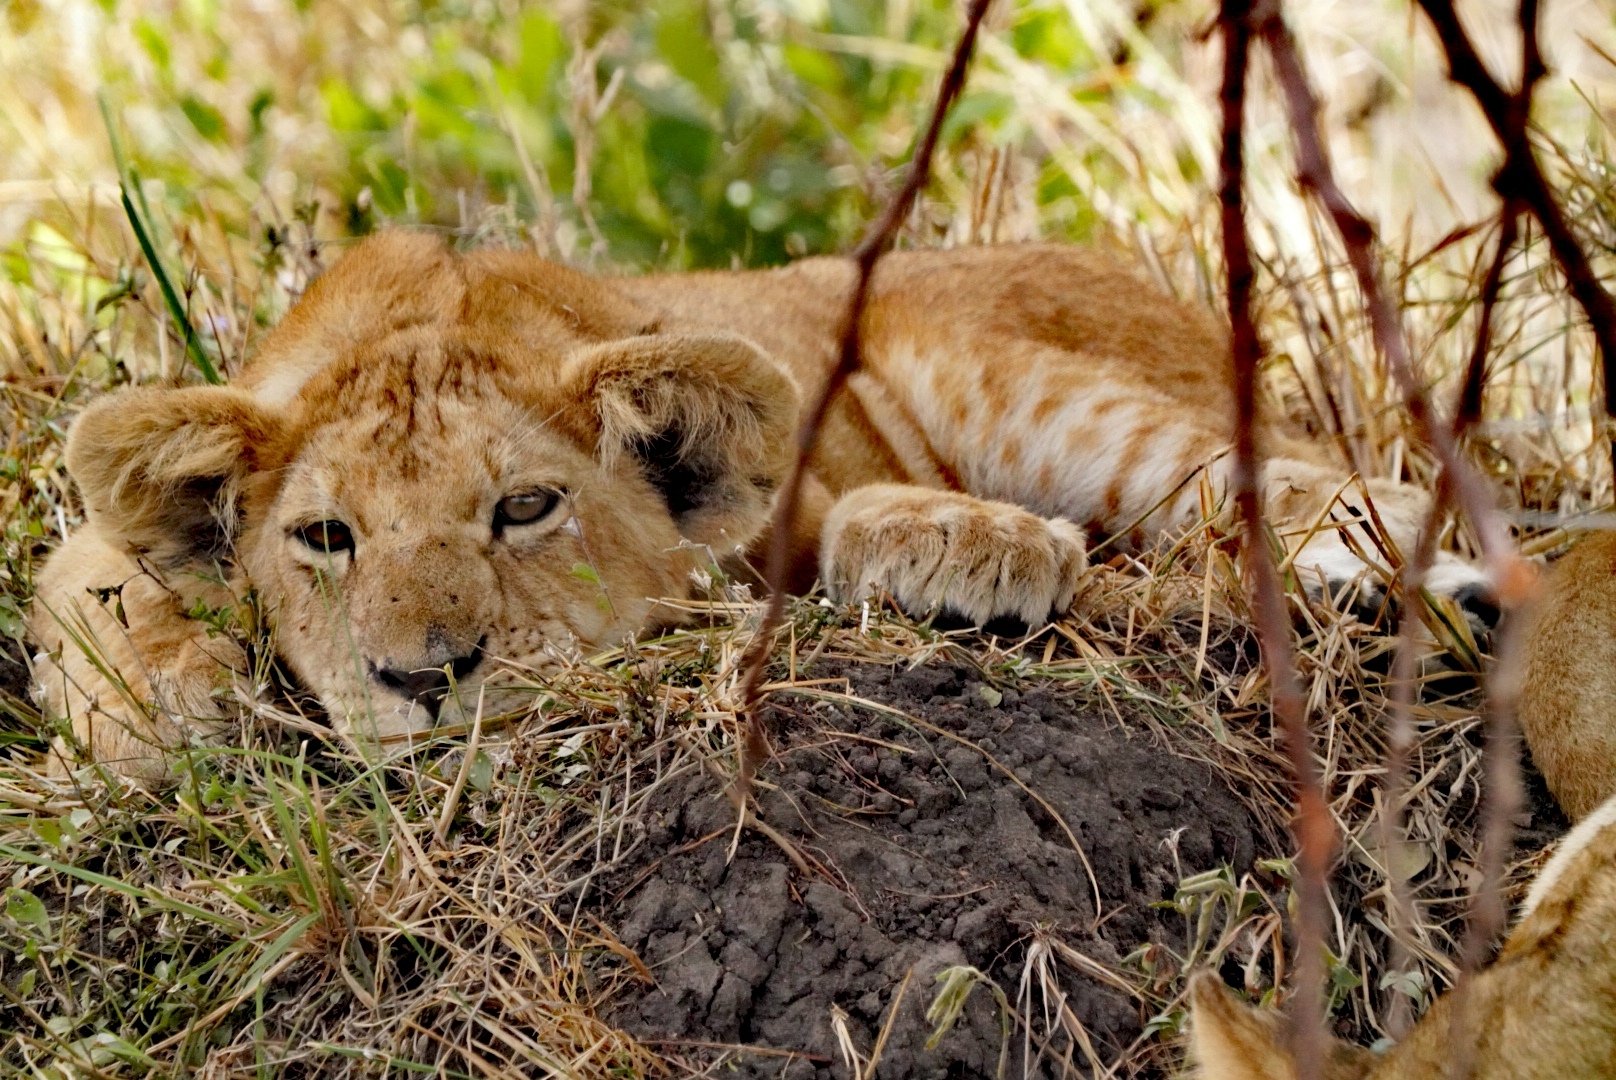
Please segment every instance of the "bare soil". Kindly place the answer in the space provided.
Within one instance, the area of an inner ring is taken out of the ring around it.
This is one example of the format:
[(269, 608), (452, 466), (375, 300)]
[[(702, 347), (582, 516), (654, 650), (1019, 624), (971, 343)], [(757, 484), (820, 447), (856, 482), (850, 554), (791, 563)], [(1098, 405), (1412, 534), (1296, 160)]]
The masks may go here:
[[(878, 1065), (880, 1078), (992, 1076), (1003, 1046), (1000, 1006), (985, 988), (974, 991), (956, 1028), (930, 1050), (924, 1013), (943, 968), (969, 963), (991, 976), (1015, 1005), (1029, 947), (1044, 932), (1109, 965), (1153, 941), (1183, 949), (1184, 918), (1152, 905), (1171, 898), (1180, 879), (1225, 864), (1246, 870), (1260, 845), (1254, 821), (1214, 769), (1176, 755), (1140, 725), (1051, 690), (994, 692), (965, 668), (929, 666), (914, 670), (823, 665), (814, 676), (846, 675), (854, 696), (886, 704), (941, 730), (926, 730), (866, 707), (787, 697), (772, 710), (780, 756), (763, 774), (762, 813), (820, 868), (801, 876), (776, 844), (749, 830), (730, 859), (734, 813), (709, 776), (671, 784), (652, 799), (641, 857), (613, 871), (605, 920), (648, 966), (656, 984), (635, 983), (610, 1004), (607, 1018), (666, 1052), (710, 1062), (721, 1045), (746, 1046), (721, 1067), (725, 1075), (821, 1077), (847, 1074), (832, 1021), (839, 1012), (856, 1049), (868, 1056), (906, 974), (910, 980)], [(1103, 1062), (1113, 1061), (1139, 1036), (1150, 1016), (1130, 994), (1055, 964), (1066, 1000)], [(1054, 1075), (1065, 1053), (1086, 1073), (1088, 1062), (1064, 1040), (1044, 1049), (1017, 1033), (1009, 1040), (1009, 1074)]]

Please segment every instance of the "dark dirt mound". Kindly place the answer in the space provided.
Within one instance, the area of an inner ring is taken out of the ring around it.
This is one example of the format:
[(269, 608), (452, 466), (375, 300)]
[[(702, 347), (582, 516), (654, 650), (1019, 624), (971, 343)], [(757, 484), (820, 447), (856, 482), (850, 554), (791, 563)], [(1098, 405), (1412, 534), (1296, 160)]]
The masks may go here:
[[(878, 667), (822, 665), (814, 676), (846, 675), (856, 696), (889, 704), (971, 743), (974, 747), (871, 710), (792, 697), (774, 709), (782, 757), (763, 777), (762, 814), (831, 875), (803, 878), (774, 844), (749, 831), (727, 863), (733, 813), (709, 777), (673, 783), (653, 801), (639, 863), (613, 871), (606, 920), (651, 969), (657, 984), (617, 996), (607, 1018), (658, 1046), (703, 1055), (697, 1044), (750, 1044), (802, 1055), (741, 1054), (738, 1075), (809, 1077), (845, 1074), (832, 1016), (839, 1007), (855, 1046), (868, 1055), (905, 972), (914, 972), (878, 1070), (881, 1078), (992, 1076), (1002, 1045), (999, 1008), (990, 992), (975, 991), (958, 1026), (931, 1051), (923, 1013), (936, 992), (935, 973), (966, 963), (986, 971), (1015, 1000), (1033, 931), (1040, 925), (1088, 956), (1110, 962), (1153, 940), (1183, 946), (1183, 918), (1150, 905), (1172, 896), (1182, 877), (1226, 863), (1248, 867), (1258, 839), (1244, 807), (1210, 768), (1174, 756), (1146, 733), (1045, 691), (996, 694), (963, 670), (944, 666), (900, 672)], [(1103, 1062), (1115, 1059), (1150, 1019), (1131, 995), (1063, 969), (1060, 986)], [(1097, 879), (1104, 909), (1097, 931), (1091, 881), (1063, 826), (1022, 785), (1041, 796), (1077, 836)], [(1022, 1036), (1011, 1037), (1009, 1075), (1022, 1075)], [(1033, 1076), (1060, 1072), (1047, 1053), (1030, 1070)]]

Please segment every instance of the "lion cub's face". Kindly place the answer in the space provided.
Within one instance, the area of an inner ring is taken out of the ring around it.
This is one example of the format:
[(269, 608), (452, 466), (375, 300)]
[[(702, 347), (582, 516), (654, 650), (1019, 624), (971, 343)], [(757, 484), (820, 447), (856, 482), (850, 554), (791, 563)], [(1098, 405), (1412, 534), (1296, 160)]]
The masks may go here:
[[(367, 379), (356, 405), (315, 421), (286, 467), (277, 490), (239, 545), (250, 581), (274, 603), (281, 652), (334, 716), (347, 716), (358, 733), (386, 737), (428, 727), (456, 710), (456, 701), (471, 713), (483, 680), (503, 669), (530, 669), (579, 648), (617, 640), (645, 623), (654, 599), (683, 592), (690, 559), (665, 500), (637, 468), (609, 468), (577, 441), (555, 414), (556, 404), (512, 400), (494, 381), (445, 355), (438, 342), (404, 340), (371, 371), (395, 377)], [(447, 368), (451, 385), (429, 397), (402, 401), (388, 385), (442, 376)], [(520, 703), (496, 698), (493, 708)]]
[[(540, 666), (581, 648), (614, 643), (637, 628), (658, 622), (656, 599), (685, 593), (696, 544), (723, 554), (751, 541), (764, 520), (795, 416), (796, 390), (770, 360), (739, 339), (658, 336), (513, 348), (504, 334), (433, 326), (392, 333), (332, 360), (283, 402), (229, 387), (116, 393), (86, 412), (76, 427), (69, 460), (96, 523), (163, 563), (177, 564), (233, 554), (270, 612), (279, 652), (344, 730), (362, 743), (391, 742), (454, 716), (470, 718), (486, 680)], [(488, 714), (522, 704), (506, 691), (484, 703)]]

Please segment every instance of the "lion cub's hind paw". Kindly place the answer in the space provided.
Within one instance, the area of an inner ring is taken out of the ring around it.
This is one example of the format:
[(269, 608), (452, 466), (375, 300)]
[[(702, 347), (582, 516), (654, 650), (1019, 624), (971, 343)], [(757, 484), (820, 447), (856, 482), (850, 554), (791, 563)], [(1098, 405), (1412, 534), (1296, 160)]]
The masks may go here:
[(886, 592), (910, 615), (954, 615), (976, 626), (1039, 625), (1071, 609), (1086, 562), (1084, 534), (1074, 523), (1058, 519), (1045, 519), (1011, 504), (992, 502), (960, 494), (892, 485), (877, 485), (852, 492), (835, 505), (824, 526), (821, 573), (832, 595), (846, 601)]

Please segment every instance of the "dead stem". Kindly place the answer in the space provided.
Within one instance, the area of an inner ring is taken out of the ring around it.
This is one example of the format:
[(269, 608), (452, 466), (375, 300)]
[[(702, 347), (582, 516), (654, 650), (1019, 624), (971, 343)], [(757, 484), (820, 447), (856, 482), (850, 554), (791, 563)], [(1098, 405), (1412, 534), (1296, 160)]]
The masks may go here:
[(838, 359), (804, 412), (797, 438), (797, 453), (770, 526), (770, 543), (766, 571), (770, 595), (760, 624), (742, 660), (741, 705), (746, 721), (735, 782), (743, 802), (749, 797), (752, 777), (767, 748), (757, 704), (764, 670), (773, 646), (773, 636), (783, 618), (792, 531), (795, 527), (808, 462), (833, 399), (859, 365), (861, 322), (875, 265), (892, 244), (920, 191), (925, 187), (944, 120), (963, 87), (980, 25), (993, 0), (972, 0), (966, 15), (966, 24), (938, 92), (930, 120), (914, 152), (905, 181), (854, 253), (857, 275), (843, 322)]
[(1270, 0), (1272, 6), (1256, 26), (1273, 60), (1276, 80), (1284, 97), (1294, 139), (1298, 183), (1327, 211), (1343, 244), (1371, 324), (1373, 335), (1403, 396), (1418, 436), (1433, 452), (1477, 534), (1490, 567), (1492, 583), (1501, 606), (1509, 609), (1525, 601), (1536, 580), (1531, 567), (1522, 561), (1495, 504), (1495, 493), (1461, 456), (1450, 427), (1440, 419), (1414, 370), (1401, 318), (1380, 275), (1375, 230), (1339, 189), (1319, 129), (1319, 106), (1296, 42), (1284, 20), (1281, 0)]
[(1474, 893), (1461, 953), (1461, 975), (1454, 988), (1455, 1003), (1451, 1013), (1453, 1054), (1447, 1075), (1455, 1080), (1472, 1076), (1479, 1033), (1472, 1030), (1467, 1002), (1470, 985), (1507, 921), (1502, 889), (1506, 857), (1512, 848), (1514, 819), (1523, 799), (1519, 768), (1519, 749), (1515, 713), (1522, 674), (1522, 620), (1518, 619), (1501, 624), (1498, 658), (1488, 680), (1487, 721), (1483, 759), (1485, 782), (1482, 810), (1481, 882)]
[(1220, 98), (1223, 122), (1220, 177), (1223, 245), (1227, 274), (1227, 299), (1236, 390), (1235, 498), (1244, 527), (1246, 570), (1263, 658), (1268, 672), (1272, 714), (1284, 737), (1294, 782), (1295, 810), (1292, 825), (1298, 847), (1297, 978), (1293, 1050), (1304, 1080), (1318, 1077), (1325, 1047), (1323, 937), (1327, 913), (1326, 878), (1336, 842), (1334, 826), (1322, 792), (1306, 724), (1306, 715), (1292, 654), (1291, 627), (1261, 516), (1256, 387), (1260, 345), (1252, 315), (1253, 272), (1245, 215), (1244, 190), (1244, 114), (1254, 12), (1248, 0), (1225, 0), (1220, 17), (1226, 56)]
[[(1518, 90), (1510, 94), (1490, 73), (1460, 21), (1452, 0), (1417, 0), (1439, 37), (1449, 68), (1449, 77), (1472, 94), (1504, 151), (1504, 160), (1493, 183), (1506, 200), (1517, 199), (1529, 208), (1541, 226), (1573, 296), (1584, 311), (1596, 342), (1602, 364), (1608, 439), (1611, 435), (1608, 422), (1616, 415), (1616, 302), (1603, 286), (1544, 173), (1529, 139), (1529, 128), (1535, 87), (1548, 72), (1539, 47), (1539, 0), (1521, 0), (1517, 17), (1522, 39), (1522, 81)], [(1613, 467), (1616, 471), (1616, 445), (1611, 448)]]
[[(1382, 859), (1393, 907), (1390, 972), (1403, 973), (1410, 967), (1414, 949), (1410, 936), (1419, 920), (1406, 871), (1404, 815), (1409, 753), (1414, 741), (1413, 705), (1416, 693), (1415, 667), (1419, 650), (1416, 639), (1422, 584), (1434, 560), (1441, 525), (1452, 506), (1453, 492), (1445, 473), (1439, 477), (1432, 505), (1422, 526), (1415, 552), (1403, 568), (1401, 582), (1402, 607), (1398, 649), (1392, 673), (1392, 701), (1389, 717), (1381, 843)], [(1500, 291), (1503, 271), (1517, 237), (1518, 206), (1507, 198), (1501, 212), (1496, 253), (1483, 283), (1477, 334), (1454, 415), (1453, 436), (1459, 444), (1480, 414), (1494, 311)], [(1392, 1038), (1400, 1038), (1412, 1023), (1412, 999), (1406, 994), (1393, 995), (1386, 1027)]]

